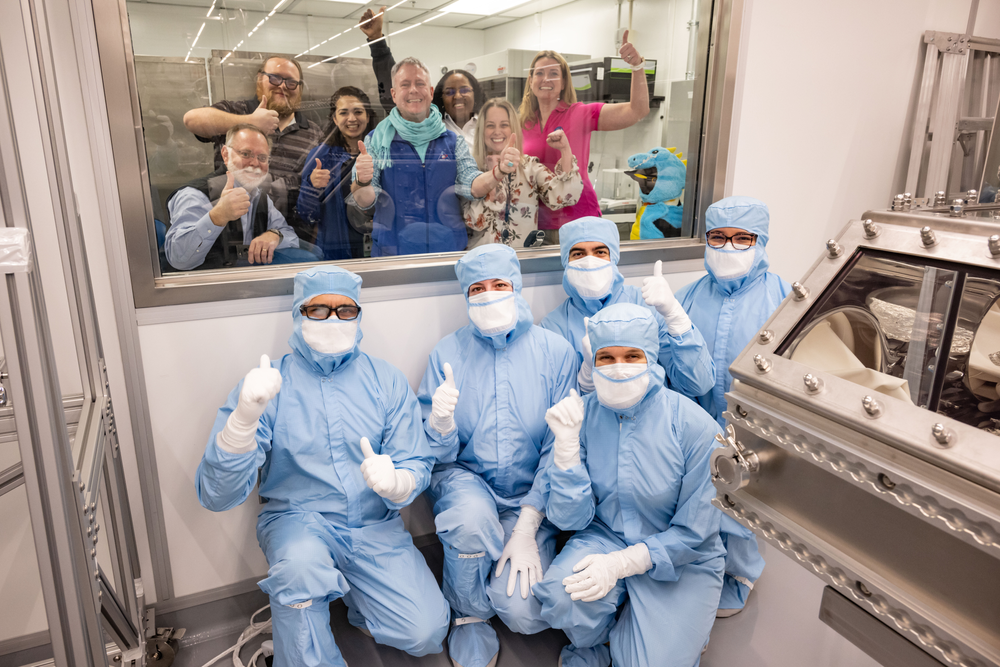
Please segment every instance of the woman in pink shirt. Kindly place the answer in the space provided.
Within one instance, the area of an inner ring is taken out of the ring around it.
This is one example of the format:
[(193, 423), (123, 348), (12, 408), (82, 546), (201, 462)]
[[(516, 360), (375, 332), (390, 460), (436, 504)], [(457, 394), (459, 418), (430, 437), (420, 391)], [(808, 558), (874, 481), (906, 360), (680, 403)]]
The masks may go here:
[(584, 187), (580, 201), (575, 205), (556, 210), (539, 205), (538, 228), (546, 231), (546, 243), (558, 243), (558, 229), (564, 224), (580, 217), (601, 215), (596, 193), (587, 173), (589, 161), (590, 136), (593, 131), (613, 131), (631, 127), (649, 113), (648, 89), (642, 57), (628, 40), (627, 30), (624, 34), (620, 55), (633, 69), (629, 103), (579, 103), (572, 85), (568, 63), (558, 52), (547, 50), (539, 52), (531, 63), (529, 84), (525, 89), (519, 112), (523, 133), (523, 154), (538, 158), (546, 167), (553, 169), (560, 158), (560, 153), (547, 142), (548, 135), (559, 128), (564, 131), (579, 165)]

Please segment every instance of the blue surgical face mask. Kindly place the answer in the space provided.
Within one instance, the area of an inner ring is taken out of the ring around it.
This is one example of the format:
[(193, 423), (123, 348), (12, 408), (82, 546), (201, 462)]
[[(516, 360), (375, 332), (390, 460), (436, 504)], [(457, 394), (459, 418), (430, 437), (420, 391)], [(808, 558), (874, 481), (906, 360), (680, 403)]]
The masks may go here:
[(630, 408), (639, 402), (646, 393), (649, 383), (649, 369), (648, 362), (640, 363), (625, 363), (613, 364), (595, 367), (593, 377), (596, 392), (600, 403), (606, 407), (613, 410)]
[(756, 257), (756, 246), (752, 246), (744, 250), (737, 250), (730, 247), (716, 248), (707, 245), (705, 258), (707, 266), (717, 280), (732, 280), (745, 276), (752, 270)]

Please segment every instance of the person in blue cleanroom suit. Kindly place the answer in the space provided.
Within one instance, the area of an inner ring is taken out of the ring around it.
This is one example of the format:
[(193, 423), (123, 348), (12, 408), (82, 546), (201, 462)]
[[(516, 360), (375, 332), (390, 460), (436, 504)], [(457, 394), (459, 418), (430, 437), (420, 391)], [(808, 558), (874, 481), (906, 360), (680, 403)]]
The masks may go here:
[(571, 396), (551, 408), (545, 416), (554, 434), (553, 462), (548, 471), (550, 492), (545, 514), (561, 530), (576, 530), (533, 591), (542, 604), (542, 618), (565, 632), (572, 643), (561, 651), (562, 667), (606, 667), (611, 659), (616, 667), (690, 667), (698, 664), (712, 627), (722, 586), (725, 553), (718, 532), (721, 512), (710, 504), (715, 492), (708, 463), (720, 427), (694, 402), (664, 386), (664, 371), (656, 362), (660, 346), (658, 324), (647, 308), (632, 304), (615, 304), (600, 311), (588, 324), (588, 333), (595, 352), (595, 392), (584, 397)]
[[(707, 244), (705, 258), (706, 276), (678, 291), (677, 297), (705, 338), (714, 359), (715, 381), (712, 389), (696, 399), (722, 426), (726, 423), (722, 413), (726, 407), (725, 395), (733, 381), (728, 369), (737, 356), (759, 331), (790, 290), (790, 285), (777, 275), (768, 271), (769, 263), (766, 251), (769, 225), (769, 211), (764, 203), (749, 197), (728, 197), (709, 206), (706, 213)], [(753, 533), (725, 515), (722, 521), (723, 540), (728, 549), (725, 586), (720, 605), (719, 617), (731, 616), (742, 609), (753, 585), (765, 567)]]
[(399, 512), (428, 485), (433, 460), (422, 426), (419, 405), (401, 371), (360, 351), (360, 277), (337, 267), (316, 267), (297, 274), (294, 283), (292, 352), (273, 365), (265, 357), (231, 393), (227, 402), (218, 412), (195, 482), (200, 504), (214, 512), (233, 508), (249, 498), (261, 466), (259, 495), (266, 500), (258, 517), (257, 537), (271, 568), (259, 587), (269, 595), (274, 633), (275, 667), (310, 665), (345, 666), (330, 629), (329, 602), (344, 597), (352, 624), (367, 629), (376, 641), (418, 656), (440, 652), (448, 629), (449, 609), (434, 578), (403, 525)]
[(449, 654), (455, 666), (474, 667), (496, 664), (500, 641), (487, 621), (496, 612), (510, 629), (527, 635), (549, 627), (540, 618), (540, 606), (530, 590), (554, 556), (556, 530), (544, 517), (546, 490), (544, 473), (553, 439), (544, 419), (546, 408), (565, 397), (576, 385), (578, 362), (572, 347), (558, 335), (534, 325), (530, 308), (521, 295), (520, 267), (514, 250), (502, 244), (488, 244), (466, 253), (456, 264), (456, 273), (467, 302), (471, 323), (442, 339), (433, 351), (418, 394), (431, 447), (438, 461), (429, 490), (434, 507), (436, 531), (444, 546), (444, 593), (453, 610), (453, 627), (449, 635)]
[(591, 356), (585, 348), (585, 318), (592, 317), (601, 309), (614, 303), (631, 303), (646, 306), (651, 310), (658, 325), (660, 346), (658, 357), (671, 388), (689, 397), (701, 396), (711, 388), (714, 376), (711, 356), (702, 336), (674, 297), (661, 273), (661, 262), (655, 264), (653, 277), (646, 278), (642, 290), (626, 284), (617, 266), (620, 254), (618, 228), (613, 222), (596, 217), (584, 217), (564, 225), (560, 230), (560, 252), (564, 268), (563, 285), (568, 298), (542, 320), (541, 326), (561, 335), (573, 345), (581, 362), (579, 384), (583, 392), (593, 391)]

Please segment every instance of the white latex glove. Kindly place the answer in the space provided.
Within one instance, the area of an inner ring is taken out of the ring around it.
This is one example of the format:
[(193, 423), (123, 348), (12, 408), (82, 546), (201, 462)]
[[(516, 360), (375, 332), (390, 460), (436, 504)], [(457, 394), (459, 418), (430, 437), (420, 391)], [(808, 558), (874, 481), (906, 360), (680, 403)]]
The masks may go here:
[(373, 450), (369, 441), (366, 437), (362, 437), (360, 443), (365, 460), (361, 464), (360, 469), (368, 486), (380, 496), (396, 503), (401, 503), (407, 499), (415, 488), (415, 479), (412, 473), (406, 470), (396, 470), (391, 458), (387, 455), (376, 455)]
[(567, 593), (571, 594), (571, 599), (589, 602), (600, 600), (611, 591), (619, 579), (647, 572), (652, 566), (647, 546), (641, 542), (625, 549), (607, 554), (593, 554), (586, 556), (573, 567), (575, 574), (565, 577), (562, 582)]
[(446, 435), (456, 428), (453, 416), (460, 394), (456, 386), (451, 365), (446, 362), (443, 366), (445, 381), (435, 391), (432, 398), (432, 411), (429, 419), (431, 427), (442, 435)]
[(687, 314), (672, 292), (667, 282), (662, 275), (662, 261), (658, 260), (654, 265), (653, 276), (645, 278), (643, 282), (642, 293), (643, 298), (647, 305), (655, 308), (666, 321), (669, 333), (674, 336), (679, 336), (691, 329), (691, 321)]
[(593, 380), (593, 353), (588, 333), (589, 317), (584, 317), (585, 330), (584, 335), (581, 339), (581, 345), (583, 353), (583, 362), (578, 373), (578, 384), (582, 393), (591, 393), (596, 389)]
[(498, 562), (494, 577), (500, 577), (508, 559), (511, 565), (507, 588), (507, 596), (512, 598), (516, 585), (517, 575), (520, 574), (521, 597), (526, 600), (531, 587), (541, 580), (543, 575), (540, 557), (535, 537), (544, 515), (530, 505), (522, 505), (520, 515)]
[(562, 470), (567, 470), (581, 463), (579, 434), (581, 429), (584, 412), (583, 400), (579, 396), (576, 391), (571, 389), (569, 395), (547, 410), (545, 420), (554, 436), (554, 464)]
[(217, 437), (217, 444), (223, 449), (231, 453), (245, 453), (256, 448), (255, 437), (259, 420), (266, 408), (269, 401), (281, 390), (282, 378), (279, 370), (271, 367), (269, 358), (266, 354), (261, 356), (259, 367), (251, 370), (245, 377), (236, 409), (230, 414), (225, 426)]

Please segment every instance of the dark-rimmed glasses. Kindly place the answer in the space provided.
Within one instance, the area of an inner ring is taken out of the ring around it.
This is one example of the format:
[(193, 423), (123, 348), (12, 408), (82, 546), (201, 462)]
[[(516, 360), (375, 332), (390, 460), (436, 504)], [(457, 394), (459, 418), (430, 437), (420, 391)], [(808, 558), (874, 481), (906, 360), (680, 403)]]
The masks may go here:
[(326, 320), (334, 313), (339, 320), (354, 320), (361, 314), (361, 307), (354, 305), (341, 305), (334, 308), (324, 305), (300, 306), (300, 312), (309, 319), (314, 320)]
[(268, 77), (269, 82), (275, 87), (280, 87), (283, 82), (287, 90), (292, 91), (296, 89), (301, 83), (299, 80), (285, 78), (277, 74), (273, 74), (262, 71), (258, 72)]
[(727, 241), (731, 241), (733, 248), (737, 250), (745, 250), (754, 245), (758, 235), (743, 231), (729, 236), (719, 231), (708, 231), (706, 235), (708, 245), (714, 248), (721, 248), (725, 245)]
[(464, 86), (457, 89), (451, 88), (445, 88), (443, 91), (443, 96), (453, 97), (457, 94), (464, 96), (466, 96), (473, 93), (473, 89), (468, 86)]

